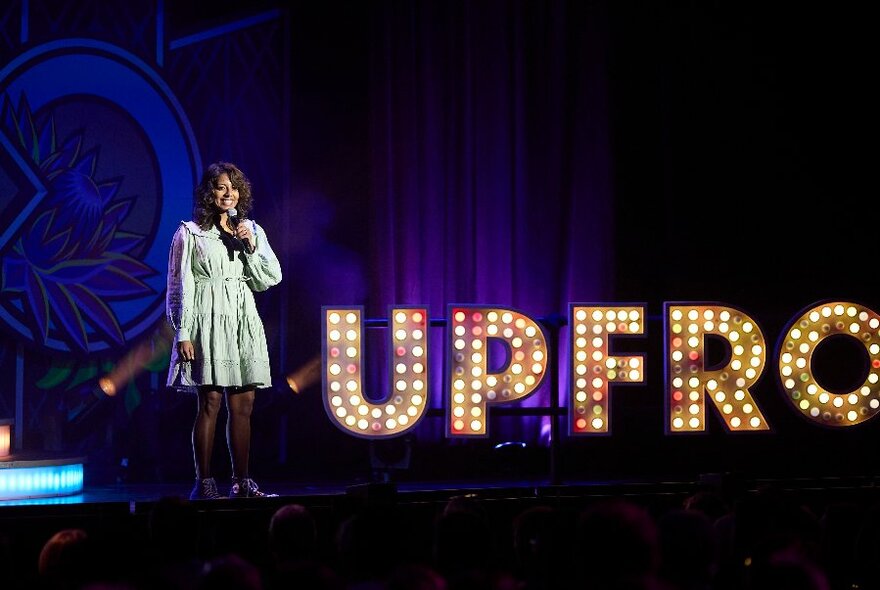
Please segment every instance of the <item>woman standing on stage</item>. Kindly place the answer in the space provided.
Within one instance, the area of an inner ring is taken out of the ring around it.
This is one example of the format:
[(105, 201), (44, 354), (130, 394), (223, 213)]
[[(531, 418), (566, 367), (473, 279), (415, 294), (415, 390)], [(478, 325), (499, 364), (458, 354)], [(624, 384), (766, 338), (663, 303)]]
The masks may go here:
[(193, 221), (182, 222), (173, 238), (169, 256), (167, 286), (167, 317), (176, 335), (171, 354), (168, 385), (173, 388), (197, 392), (198, 403), (192, 438), (196, 480), (190, 499), (223, 498), (211, 473), (211, 461), (217, 419), (224, 396), (227, 410), (226, 435), (232, 470), (230, 497), (267, 496), (250, 477), (248, 470), (251, 432), (251, 414), (257, 388), (271, 387), (270, 363), (264, 328), (252, 293), (265, 290), (281, 282), (281, 268), (262, 228), (247, 217), (253, 206), (250, 181), (236, 165), (218, 161), (208, 167), (194, 193)]

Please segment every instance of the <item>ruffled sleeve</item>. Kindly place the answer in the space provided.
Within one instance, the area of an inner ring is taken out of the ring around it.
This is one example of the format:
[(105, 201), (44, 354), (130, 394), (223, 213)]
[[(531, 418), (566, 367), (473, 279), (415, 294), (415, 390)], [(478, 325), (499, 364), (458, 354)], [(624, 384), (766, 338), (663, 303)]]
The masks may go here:
[(253, 221), (249, 221), (252, 225), (252, 230), (255, 240), (255, 248), (253, 254), (245, 254), (245, 273), (248, 278), (248, 284), (253, 291), (263, 291), (280, 283), (282, 276), (280, 264), (268, 241), (266, 234), (260, 225)]
[(175, 342), (190, 340), (194, 317), (193, 311), (194, 301), (194, 278), (192, 268), (192, 258), (193, 236), (184, 223), (181, 223), (172, 240), (168, 263), (166, 301), (167, 320), (176, 333)]

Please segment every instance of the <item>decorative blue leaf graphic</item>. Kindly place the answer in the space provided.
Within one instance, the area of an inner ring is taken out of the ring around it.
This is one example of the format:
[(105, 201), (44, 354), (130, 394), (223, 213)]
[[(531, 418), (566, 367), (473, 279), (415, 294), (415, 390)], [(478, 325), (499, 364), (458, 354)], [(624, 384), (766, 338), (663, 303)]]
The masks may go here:
[(153, 292), (151, 288), (141, 281), (134, 277), (129, 275), (113, 266), (107, 265), (102, 272), (92, 276), (84, 285), (92, 292), (99, 296), (111, 298), (120, 298), (145, 295)]
[[(132, 277), (142, 277), (155, 275), (156, 271), (144, 263), (125, 254), (118, 254), (108, 251), (105, 255), (106, 258), (111, 260), (113, 268)], [(142, 241), (139, 237), (137, 241)]]
[(83, 311), (91, 324), (107, 336), (117, 344), (123, 344), (125, 340), (122, 330), (111, 309), (99, 298), (85, 287), (78, 285), (73, 285), (69, 287), (70, 293), (78, 305)]
[(34, 213), (30, 225), (22, 227), (12, 250), (5, 253), (0, 260), (4, 273), (2, 288), (31, 319), (35, 336), (45, 344), (50, 338), (57, 338), (88, 352), (91, 337), (114, 345), (125, 344), (125, 330), (108, 301), (155, 295), (155, 290), (140, 279), (157, 275), (157, 270), (130, 256), (146, 237), (120, 229), (134, 209), (134, 197), (118, 198), (123, 178), (95, 179), (100, 146), (84, 149), (84, 129), (76, 130), (59, 142), (53, 115), (34, 117), (23, 93), (15, 109), (8, 94), (0, 98), (0, 122), (5, 132), (39, 167), (47, 194)]
[(31, 309), (39, 334), (40, 339), (43, 343), (48, 336), (49, 314), (49, 301), (46, 289), (39, 275), (32, 271), (26, 273), (26, 283), (25, 287), (27, 300)]
[(75, 284), (87, 282), (95, 276), (105, 271), (106, 267), (110, 265), (109, 261), (100, 260), (79, 259), (81, 260), (70, 260), (57, 264), (46, 271), (52, 281), (61, 284)]
[(56, 316), (65, 328), (66, 333), (76, 347), (85, 352), (88, 348), (88, 337), (83, 320), (78, 307), (68, 291), (64, 286), (57, 283), (48, 282), (46, 285), (48, 297)]
[[(108, 250), (112, 252), (123, 254), (128, 252), (143, 242), (143, 236), (119, 231), (114, 234), (110, 244)], [(153, 273), (153, 269), (141, 263), (141, 267), (147, 270), (149, 275)], [(132, 270), (130, 272), (139, 276), (143, 276)]]

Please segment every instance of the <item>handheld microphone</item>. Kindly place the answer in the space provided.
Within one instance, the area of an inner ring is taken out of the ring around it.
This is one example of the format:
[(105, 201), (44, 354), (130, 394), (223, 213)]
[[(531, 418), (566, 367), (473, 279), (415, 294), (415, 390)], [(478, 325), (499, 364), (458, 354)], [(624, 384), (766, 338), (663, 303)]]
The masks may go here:
[[(231, 208), (226, 211), (227, 217), (230, 223), (234, 229), (238, 229), (237, 228), (240, 222), (237, 212), (236, 208)], [(249, 239), (245, 238), (242, 242), (246, 250), (251, 255), (254, 251)]]

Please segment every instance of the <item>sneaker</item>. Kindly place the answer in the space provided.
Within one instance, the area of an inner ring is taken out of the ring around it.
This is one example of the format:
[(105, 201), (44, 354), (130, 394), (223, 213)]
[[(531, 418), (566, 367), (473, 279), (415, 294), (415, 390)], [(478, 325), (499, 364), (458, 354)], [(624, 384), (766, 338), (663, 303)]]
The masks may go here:
[(198, 479), (190, 495), (191, 500), (209, 499), (209, 500), (226, 498), (219, 493), (216, 482), (213, 478)]
[(257, 484), (250, 478), (240, 478), (232, 477), (232, 486), (228, 497), (235, 498), (258, 497), (278, 497), (278, 494), (271, 494), (260, 491)]

